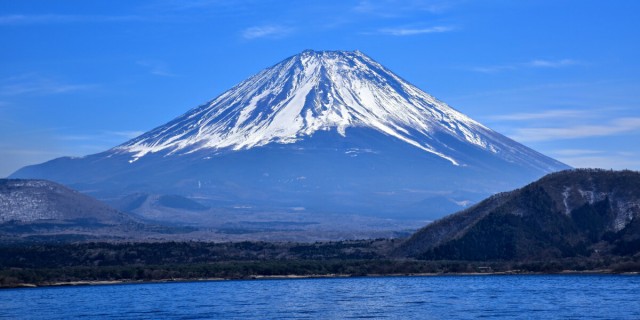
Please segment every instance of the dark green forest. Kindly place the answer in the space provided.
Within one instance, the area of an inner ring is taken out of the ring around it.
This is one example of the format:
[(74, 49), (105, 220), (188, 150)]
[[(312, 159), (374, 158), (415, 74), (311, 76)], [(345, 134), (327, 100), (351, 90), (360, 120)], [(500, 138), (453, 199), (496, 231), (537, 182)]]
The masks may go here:
[(48, 244), (36, 244), (0, 247), (0, 287), (15, 287), (23, 285), (49, 285), (72, 282), (111, 281), (159, 281), (213, 279), (250, 279), (267, 276), (361, 276), (497, 272), (502, 273), (551, 273), (569, 270), (575, 271), (634, 272), (640, 271), (640, 258), (630, 256), (612, 256), (597, 258), (576, 257), (539, 261), (514, 261), (502, 260), (480, 261), (445, 260), (420, 260), (393, 256), (393, 250), (399, 240), (372, 240), (307, 243), (278, 243), (256, 242), (221, 243), (188, 242), (136, 243), (89, 243), (52, 245)]

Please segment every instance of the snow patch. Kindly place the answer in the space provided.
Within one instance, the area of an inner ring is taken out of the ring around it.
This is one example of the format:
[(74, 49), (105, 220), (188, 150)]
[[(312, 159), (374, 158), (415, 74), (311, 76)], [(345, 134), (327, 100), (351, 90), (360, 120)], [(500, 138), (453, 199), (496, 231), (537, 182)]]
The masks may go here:
[(640, 217), (640, 203), (632, 202), (618, 201), (616, 206), (618, 210), (617, 211), (618, 213), (613, 223), (613, 228), (615, 232), (617, 232), (623, 229), (635, 218)]
[(582, 190), (578, 189), (578, 192), (581, 194), (582, 198), (586, 200), (591, 205), (597, 202), (604, 200), (607, 196), (607, 194), (602, 192), (597, 192), (589, 190)]
[(568, 199), (570, 194), (571, 188), (572, 187), (565, 187), (563, 192), (562, 193), (563, 199), (563, 203), (565, 210), (565, 215), (570, 215), (571, 211), (570, 207), (569, 209)]

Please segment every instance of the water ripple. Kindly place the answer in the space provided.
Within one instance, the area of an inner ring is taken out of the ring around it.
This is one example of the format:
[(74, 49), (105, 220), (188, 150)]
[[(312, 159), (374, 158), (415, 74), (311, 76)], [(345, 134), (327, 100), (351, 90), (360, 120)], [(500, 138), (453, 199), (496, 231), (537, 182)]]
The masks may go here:
[(640, 277), (615, 275), (565, 275), (529, 276), (465, 276), (313, 279), (168, 283), (18, 289), (0, 290), (0, 319), (250, 319), (407, 319), (411, 318), (432, 319), (540, 319), (544, 318), (565, 319), (640, 319)]

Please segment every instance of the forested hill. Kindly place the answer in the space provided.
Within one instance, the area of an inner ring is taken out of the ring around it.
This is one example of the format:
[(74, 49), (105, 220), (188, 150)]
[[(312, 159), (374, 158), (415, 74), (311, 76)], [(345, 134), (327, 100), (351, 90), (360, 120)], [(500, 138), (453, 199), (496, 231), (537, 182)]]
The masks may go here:
[(579, 169), (553, 173), (520, 189), (495, 195), (468, 209), (435, 222), (420, 230), (404, 243), (396, 253), (426, 259), (491, 260), (499, 259), (508, 260), (540, 259), (613, 254), (622, 255), (637, 253), (640, 249), (640, 173), (632, 171), (611, 171), (588, 169)]

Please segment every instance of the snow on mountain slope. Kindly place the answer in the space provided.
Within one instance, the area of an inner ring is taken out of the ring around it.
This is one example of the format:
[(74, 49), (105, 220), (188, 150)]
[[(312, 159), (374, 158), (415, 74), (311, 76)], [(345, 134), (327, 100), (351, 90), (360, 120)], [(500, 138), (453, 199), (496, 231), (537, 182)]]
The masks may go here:
[(293, 143), (320, 130), (336, 129), (342, 136), (346, 136), (346, 127), (369, 127), (416, 147), (445, 159), (454, 165), (466, 165), (462, 160), (455, 157), (448, 146), (436, 139), (436, 133), (442, 133), (495, 154), (519, 152), (526, 154), (531, 152), (518, 145), (514, 147), (510, 141), (410, 84), (359, 51), (314, 51), (308, 50), (289, 58), (249, 78), (207, 104), (194, 109), (172, 121), (118, 147), (113, 151), (132, 153), (132, 162), (150, 153), (165, 151), (171, 154), (183, 154), (205, 149), (226, 149), (239, 150), (262, 146), (271, 143)]
[(364, 215), (395, 219), (402, 216), (419, 219), (436, 218), (456, 211), (491, 194), (519, 187), (551, 172), (569, 167), (493, 131), (410, 84), (361, 52), (307, 50), (260, 72), (237, 85), (206, 104), (195, 108), (165, 124), (107, 151), (79, 158), (58, 158), (42, 164), (22, 168), (10, 177), (17, 178), (35, 178), (55, 180), (109, 202), (137, 193), (182, 196), (200, 201), (216, 212), (222, 211), (240, 215), (258, 212), (304, 212), (316, 217), (329, 213)]

